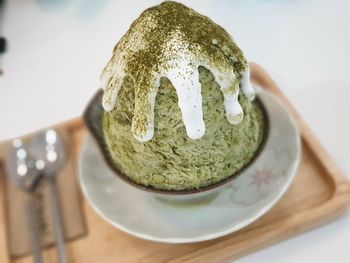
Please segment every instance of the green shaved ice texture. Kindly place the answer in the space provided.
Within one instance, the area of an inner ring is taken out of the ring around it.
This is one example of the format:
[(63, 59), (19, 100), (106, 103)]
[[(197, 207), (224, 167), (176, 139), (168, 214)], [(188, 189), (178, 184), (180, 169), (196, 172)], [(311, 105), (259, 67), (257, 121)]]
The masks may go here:
[(143, 186), (164, 190), (176, 190), (174, 191), (197, 189), (217, 183), (231, 176), (248, 164), (258, 151), (262, 142), (266, 128), (266, 120), (259, 102), (249, 102), (244, 95), (240, 95), (239, 100), (245, 114), (241, 123), (237, 125), (231, 124), (226, 120), (222, 93), (211, 72), (201, 66), (199, 70), (202, 89), (203, 111), (206, 128), (205, 134), (201, 139), (193, 140), (187, 136), (178, 104), (176, 91), (168, 79), (162, 78), (155, 104), (155, 133), (153, 139), (144, 143), (137, 141), (131, 133), (131, 123), (133, 116), (135, 91), (135, 86), (130, 78), (126, 77), (119, 94), (116, 106), (113, 111), (104, 113), (103, 122), (104, 137), (111, 156), (117, 168), (134, 182)]

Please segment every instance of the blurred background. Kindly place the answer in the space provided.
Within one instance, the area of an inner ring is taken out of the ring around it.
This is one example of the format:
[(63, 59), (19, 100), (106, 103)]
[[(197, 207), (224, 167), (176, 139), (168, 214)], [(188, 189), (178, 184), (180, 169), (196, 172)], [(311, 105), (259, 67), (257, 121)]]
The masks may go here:
[[(0, 0), (1, 5), (0, 20), (0, 35), (7, 41), (1, 40), (0, 72), (0, 141), (22, 135), (37, 129), (81, 115), (88, 100), (99, 87), (99, 74), (109, 58), (115, 44), (144, 9), (160, 2), (151, 0), (146, 1), (134, 0), (123, 1), (101, 0)], [(350, 19), (349, 14), (350, 2), (346, 0), (329, 1), (325, 0), (215, 0), (189, 1), (181, 2), (208, 16), (227, 30), (234, 38), (249, 60), (261, 64), (273, 77), (345, 173), (350, 178), (350, 164), (348, 160), (350, 148), (350, 73)], [(241, 259), (237, 262), (331, 262), (350, 262), (350, 252), (348, 246), (350, 239), (350, 214), (326, 226)]]

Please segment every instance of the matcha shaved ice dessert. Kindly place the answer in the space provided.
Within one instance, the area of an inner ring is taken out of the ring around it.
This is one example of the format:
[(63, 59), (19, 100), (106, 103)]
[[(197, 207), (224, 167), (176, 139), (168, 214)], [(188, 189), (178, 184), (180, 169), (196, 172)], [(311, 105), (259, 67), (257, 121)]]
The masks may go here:
[(255, 93), (250, 82), (250, 73), (249, 66), (241, 51), (226, 31), (206, 17), (179, 3), (173, 2), (164, 2), (159, 5), (145, 10), (116, 45), (111, 59), (103, 71), (101, 78), (104, 91), (102, 102), (105, 112), (102, 120), (104, 137), (111, 158), (116, 168), (131, 180), (139, 185), (162, 190), (182, 191), (203, 188), (220, 182), (233, 175), (251, 162), (261, 146), (266, 128), (266, 121), (264, 112), (258, 100), (254, 100)]

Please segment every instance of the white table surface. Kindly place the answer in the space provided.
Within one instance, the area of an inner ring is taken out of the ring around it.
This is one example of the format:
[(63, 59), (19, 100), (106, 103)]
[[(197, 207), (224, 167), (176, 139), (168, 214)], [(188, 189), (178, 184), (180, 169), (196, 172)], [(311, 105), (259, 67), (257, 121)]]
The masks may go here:
[[(0, 79), (0, 140), (18, 136), (45, 126), (80, 115), (89, 99), (99, 86), (99, 73), (109, 58), (114, 45), (141, 11), (159, 1), (133, 0), (125, 1), (99, 0), (9, 0), (7, 5), (3, 24), (0, 29), (7, 38), (9, 43), (8, 51), (1, 59), (1, 66), (5, 73)], [(349, 178), (350, 164), (349, 157), (350, 141), (350, 1), (344, 0), (331, 1), (323, 0), (256, 0), (236, 1), (220, 0), (207, 0), (203, 1), (182, 1), (200, 12), (207, 15), (230, 32), (244, 51), (249, 60), (258, 62), (269, 71)], [(240, 259), (240, 263), (257, 262), (350, 262), (350, 212), (335, 222)]]

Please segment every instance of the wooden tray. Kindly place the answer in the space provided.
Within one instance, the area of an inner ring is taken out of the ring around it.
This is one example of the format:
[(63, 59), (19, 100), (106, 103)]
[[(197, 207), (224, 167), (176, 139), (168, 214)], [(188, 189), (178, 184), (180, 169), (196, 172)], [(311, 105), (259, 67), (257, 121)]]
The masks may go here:
[[(264, 70), (256, 64), (251, 64), (252, 76), (255, 82), (270, 91), (280, 99), (293, 115), (300, 129), (302, 138), (302, 158), (298, 173), (289, 190), (276, 206), (258, 221), (236, 233), (214, 240), (198, 243), (181, 245), (163, 244), (138, 239), (122, 232), (110, 225), (94, 212), (88, 203), (82, 197), (82, 203), (89, 231), (88, 236), (69, 243), (68, 247), (72, 262), (82, 263), (110, 262), (226, 262), (292, 236), (323, 224), (341, 213), (350, 203), (350, 184), (338, 169), (336, 165), (313, 135), (302, 119)], [(7, 246), (4, 185), (4, 176), (2, 170), (5, 144), (1, 144), (0, 150), (0, 262), (6, 263), (11, 262), (31, 262), (31, 257), (9, 260)], [(71, 146), (74, 151), (74, 158), (76, 162), (86, 131), (80, 118), (58, 125), (65, 129), (74, 139)], [(53, 248), (45, 249), (46, 262), (55, 262), (55, 252)]]

